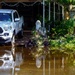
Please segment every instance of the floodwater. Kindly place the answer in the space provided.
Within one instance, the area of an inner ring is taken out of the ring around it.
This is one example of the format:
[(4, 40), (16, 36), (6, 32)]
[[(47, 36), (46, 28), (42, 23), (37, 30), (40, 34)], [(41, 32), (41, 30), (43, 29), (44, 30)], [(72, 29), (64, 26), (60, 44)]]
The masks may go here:
[[(1, 69), (0, 67), (0, 75), (75, 75), (75, 57), (74, 53), (70, 51), (71, 52), (65, 52), (58, 50), (54, 51), (50, 50), (47, 49), (49, 48), (44, 48), (40, 49), (35, 47), (33, 48), (26, 48), (23, 46), (17, 46), (15, 47), (14, 45), (13, 49), (11, 46), (0, 46), (0, 50), (1, 52), (3, 51), (7, 51), (5, 50), (12, 52), (14, 49), (13, 56), (14, 60), (11, 61), (14, 62), (15, 65), (12, 65), (12, 67), (10, 68), (11, 65), (10, 64), (5, 64), (10, 66), (9, 67), (7, 66), (6, 68), (4, 64), (1, 68), (1, 63), (0, 65)], [(2, 53), (0, 53), (0, 58), (2, 55)], [(6, 63), (4, 62), (8, 60), (4, 60), (3, 63)], [(6, 53), (7, 52), (3, 53), (6, 54)], [(4, 59), (2, 58), (1, 58), (2, 60)], [(10, 63), (10, 61), (7, 62)]]

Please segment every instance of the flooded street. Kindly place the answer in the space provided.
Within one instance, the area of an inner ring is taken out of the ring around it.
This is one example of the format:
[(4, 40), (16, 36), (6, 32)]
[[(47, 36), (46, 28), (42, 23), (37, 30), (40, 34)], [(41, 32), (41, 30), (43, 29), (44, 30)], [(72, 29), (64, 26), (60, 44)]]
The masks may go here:
[[(8, 68), (4, 66), (2, 68), (0, 67), (0, 71), (0, 75), (35, 75), (33, 74), (40, 75), (61, 75), (59, 74), (64, 75), (75, 75), (75, 57), (74, 53), (70, 52), (69, 53), (65, 52), (61, 52), (60, 50), (58, 51), (50, 51), (43, 49), (43, 51), (38, 51), (37, 48), (31, 48), (31, 49), (23, 47), (15, 47), (14, 50), (15, 48), (15, 52), (13, 56), (15, 62), (13, 63), (15, 63), (11, 68), (11, 70), (9, 66)], [(6, 51), (6, 50), (11, 52), (12, 49), (11, 46), (0, 46), (0, 50), (2, 51)], [(1, 67), (1, 63), (5, 62), (4, 63), (6, 62), (4, 61), (2, 62), (0, 62), (0, 65)], [(0, 53), (0, 57), (2, 54), (3, 53)], [(10, 64), (7, 65), (11, 66)]]

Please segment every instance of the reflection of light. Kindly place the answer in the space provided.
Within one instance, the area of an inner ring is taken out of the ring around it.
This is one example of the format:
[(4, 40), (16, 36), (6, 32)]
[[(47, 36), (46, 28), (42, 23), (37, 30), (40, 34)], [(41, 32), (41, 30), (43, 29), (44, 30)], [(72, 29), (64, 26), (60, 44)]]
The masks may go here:
[(40, 47), (42, 45), (42, 41), (38, 40), (37, 42)]
[(75, 16), (74, 14), (74, 18), (75, 20)]
[(23, 61), (22, 54), (23, 53), (18, 53), (20, 52), (16, 53), (15, 57), (16, 55), (15, 62), (16, 67), (17, 66), (21, 65)]
[(50, 75), (50, 60), (49, 62), (49, 75)]
[(69, 17), (69, 13), (70, 12), (66, 11), (66, 18), (68, 21)]
[(62, 66), (60, 67), (64, 68), (64, 57), (62, 57)]
[(36, 58), (36, 67), (39, 68), (41, 67), (41, 60), (38, 58)]
[(55, 63), (55, 56), (54, 59), (54, 75), (55, 75), (55, 71), (56, 65), (55, 66), (56, 61)]
[(12, 53), (15, 54), (15, 37), (14, 35), (11, 42), (12, 44)]
[(40, 36), (37, 34), (36, 37), (37, 38)]
[(36, 54), (35, 57), (38, 57), (39, 55), (40, 54)]
[(45, 56), (43, 56), (43, 75), (45, 75)]
[(41, 49), (43, 48), (38, 48), (37, 52), (38, 50), (38, 52), (43, 50)]
[(67, 16), (66, 18), (68, 21), (69, 17), (69, 16)]

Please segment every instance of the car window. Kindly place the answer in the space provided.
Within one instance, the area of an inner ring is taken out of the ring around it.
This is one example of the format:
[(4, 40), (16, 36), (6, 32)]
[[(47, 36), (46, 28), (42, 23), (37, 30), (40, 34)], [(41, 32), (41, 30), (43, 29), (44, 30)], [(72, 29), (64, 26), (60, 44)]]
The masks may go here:
[(12, 21), (12, 18), (10, 13), (0, 13), (0, 21)]
[(19, 17), (17, 13), (18, 12), (14, 12), (14, 21), (16, 17), (17, 19)]

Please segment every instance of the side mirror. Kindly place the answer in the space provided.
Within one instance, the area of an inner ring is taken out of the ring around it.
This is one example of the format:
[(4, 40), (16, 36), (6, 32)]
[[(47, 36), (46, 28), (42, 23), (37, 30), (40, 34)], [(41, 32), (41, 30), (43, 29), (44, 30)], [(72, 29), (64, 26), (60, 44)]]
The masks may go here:
[(21, 19), (19, 18), (15, 18), (15, 22), (19, 21)]

